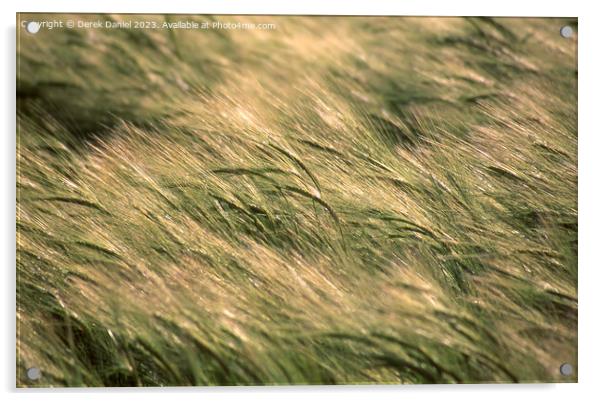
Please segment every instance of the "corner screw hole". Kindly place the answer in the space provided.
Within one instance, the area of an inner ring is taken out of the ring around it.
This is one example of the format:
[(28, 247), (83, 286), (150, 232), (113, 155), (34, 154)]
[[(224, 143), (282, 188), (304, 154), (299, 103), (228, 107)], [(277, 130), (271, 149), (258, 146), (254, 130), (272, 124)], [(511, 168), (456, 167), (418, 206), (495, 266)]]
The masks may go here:
[(571, 38), (573, 35), (573, 31), (572, 27), (567, 25), (568, 26), (563, 26), (560, 30), (560, 35), (564, 38)]
[(39, 368), (33, 367), (28, 369), (27, 370), (26, 375), (27, 373), (27, 378), (32, 381), (36, 381), (40, 379), (41, 377), (41, 372)]
[(565, 376), (569, 376), (573, 374), (573, 368), (571, 364), (565, 363), (560, 366), (560, 371), (561, 375)]

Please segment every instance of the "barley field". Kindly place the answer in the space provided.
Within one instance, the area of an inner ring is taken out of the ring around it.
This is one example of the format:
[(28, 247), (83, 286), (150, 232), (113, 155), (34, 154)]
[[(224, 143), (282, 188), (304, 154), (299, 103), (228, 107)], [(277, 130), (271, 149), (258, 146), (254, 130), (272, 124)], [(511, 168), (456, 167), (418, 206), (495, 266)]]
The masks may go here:
[[(17, 386), (145, 386), (577, 382), (577, 19), (137, 15), (19, 15), (17, 24)], [(20, 27), (21, 22), (44, 19), (112, 22), (151, 21), (167, 29), (104, 28), (42, 29), (33, 36)], [(180, 29), (177, 21), (261, 24), (269, 29), (232, 28)], [(571, 363), (576, 371), (566, 378), (559, 373), (561, 363)], [(40, 380), (28, 380), (26, 372), (31, 366), (41, 369)], [(563, 39), (558, 30), (569, 24), (576, 34)]]

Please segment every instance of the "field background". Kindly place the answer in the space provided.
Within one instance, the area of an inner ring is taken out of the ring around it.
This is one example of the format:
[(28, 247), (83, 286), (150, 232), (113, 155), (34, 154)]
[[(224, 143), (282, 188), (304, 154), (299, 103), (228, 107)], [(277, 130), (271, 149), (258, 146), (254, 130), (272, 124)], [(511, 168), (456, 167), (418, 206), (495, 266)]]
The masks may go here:
[[(577, 21), (554, 19), (170, 16), (21, 16), (21, 20), (72, 19), (237, 21), (276, 24), (275, 30), (51, 30), (32, 35), (18, 29), (17, 104), (17, 385), (22, 386), (112, 386), (576, 381), (577, 374), (563, 378), (557, 369), (564, 361), (577, 366), (577, 92), (576, 40), (559, 37), (560, 27)], [(35, 365), (44, 374), (39, 382), (27, 381), (25, 371)]]

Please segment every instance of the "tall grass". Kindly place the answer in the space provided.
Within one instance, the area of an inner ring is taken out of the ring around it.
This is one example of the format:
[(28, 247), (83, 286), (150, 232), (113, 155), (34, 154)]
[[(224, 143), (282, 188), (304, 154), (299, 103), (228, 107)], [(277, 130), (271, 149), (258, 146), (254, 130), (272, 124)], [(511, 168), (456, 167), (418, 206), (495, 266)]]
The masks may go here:
[[(18, 32), (17, 267), (18, 386), (122, 386), (576, 381), (576, 376), (560, 376), (560, 363), (577, 364), (577, 203), (576, 40), (560, 38), (559, 27), (576, 21), (553, 19), (261, 17), (189, 17), (185, 19), (276, 23), (276, 31), (54, 30), (32, 35)], [(165, 20), (156, 16), (80, 16), (76, 18), (146, 19)], [(24, 372), (33, 365), (42, 369), (42, 380), (29, 382)]]

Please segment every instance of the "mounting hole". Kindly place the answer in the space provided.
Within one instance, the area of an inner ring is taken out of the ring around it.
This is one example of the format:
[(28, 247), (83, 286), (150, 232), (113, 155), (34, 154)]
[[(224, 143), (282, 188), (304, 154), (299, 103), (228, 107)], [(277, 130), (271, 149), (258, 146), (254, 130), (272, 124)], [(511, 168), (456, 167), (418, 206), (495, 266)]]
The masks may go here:
[(569, 38), (573, 36), (573, 30), (571, 26), (567, 25), (568, 26), (563, 26), (560, 30), (560, 35), (564, 38)]
[(29, 23), (28, 21), (25, 27), (26, 31), (31, 34), (35, 34), (39, 31), (41, 27), (40, 23), (34, 21), (30, 21)]
[(560, 371), (561, 375), (565, 376), (569, 376), (573, 374), (573, 369), (572, 365), (568, 363), (565, 363), (560, 366)]
[(40, 379), (42, 375), (41, 376), (41, 371), (39, 368), (33, 367), (28, 369), (27, 370), (26, 375), (29, 380), (35, 381)]

